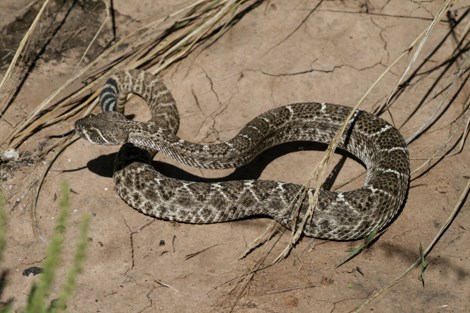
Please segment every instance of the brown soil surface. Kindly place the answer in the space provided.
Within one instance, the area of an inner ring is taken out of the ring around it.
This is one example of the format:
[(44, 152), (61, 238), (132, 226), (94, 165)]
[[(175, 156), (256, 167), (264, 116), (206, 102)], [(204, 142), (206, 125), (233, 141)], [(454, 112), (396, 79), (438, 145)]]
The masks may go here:
[[(8, 226), (7, 246), (1, 268), (8, 271), (1, 301), (14, 298), (15, 307), (24, 306), (31, 285), (38, 276), (23, 276), (23, 270), (42, 264), (58, 210), (61, 181), (67, 180), (71, 188), (72, 216), (65, 248), (64, 265), (59, 271), (58, 282), (62, 281), (72, 257), (79, 223), (84, 213), (92, 216), (85, 270), (79, 277), (76, 292), (68, 307), (70, 312), (214, 312), (329, 312), (349, 312), (404, 271), (419, 255), (419, 246), (427, 247), (447, 219), (463, 191), (470, 175), (470, 152), (468, 141), (461, 152), (444, 158), (423, 175), (414, 174), (406, 205), (399, 216), (367, 251), (338, 268), (334, 265), (361, 242), (337, 242), (303, 238), (287, 259), (273, 265), (272, 261), (284, 248), (290, 237), (289, 231), (267, 243), (242, 260), (237, 258), (265, 228), (270, 220), (261, 218), (211, 225), (188, 225), (157, 220), (139, 213), (124, 203), (113, 190), (111, 166), (117, 147), (94, 146), (81, 139), (64, 151), (53, 165), (44, 182), (37, 207), (40, 235), (34, 233), (31, 224), (31, 181), (38, 178), (49, 158), (2, 166), (1, 190), (7, 198)], [(428, 26), (439, 10), (442, 1), (323, 1), (317, 9), (318, 1), (274, 1), (266, 1), (247, 15), (213, 44), (203, 46), (174, 66), (162, 77), (176, 99), (181, 115), (180, 136), (191, 141), (213, 143), (231, 138), (250, 119), (271, 108), (294, 102), (322, 101), (353, 106), (376, 79)], [(424, 287), (417, 268), (363, 310), (377, 312), (470, 312), (470, 252), (469, 245), (470, 205), (468, 201), (428, 257)], [(0, 121), (0, 139), (4, 139), (15, 125), (73, 74), (77, 63), (105, 16), (104, 6), (98, 1), (88, 0), (74, 6), (31, 69), (17, 97)], [(466, 55), (457, 55), (462, 61), (445, 68), (469, 20), (469, 8), (460, 1), (447, 16), (459, 22), (453, 31), (448, 20), (437, 23), (412, 71), (417, 71), (405, 90), (382, 117), (394, 123), (406, 138), (413, 134), (430, 116), (444, 96), (445, 86), (451, 82), (459, 64), (469, 59), (467, 38)], [(451, 134), (467, 120), (461, 118), (470, 90), (463, 82), (468, 76), (468, 70), (444, 103), (449, 106), (433, 126), (410, 144), (411, 166), (415, 170), (444, 145)], [(301, 151), (287, 153), (273, 149), (249, 168), (241, 176), (304, 183), (323, 151)], [(26, 7), (30, 1), (5, 0), (0, 3), (0, 26), (3, 30), (0, 46), (1, 74), (5, 73), (8, 62), (32, 19)], [(118, 36), (128, 33), (139, 22), (161, 18), (187, 5), (188, 1), (120, 1), (114, 1)], [(370, 94), (361, 109), (370, 111), (383, 103), (411, 59), (414, 49)], [(233, 171), (200, 171), (182, 165), (160, 154), (156, 158), (163, 173), (175, 176), (224, 177)], [(63, 134), (73, 128), (73, 119), (35, 133), (19, 149), (23, 156), (36, 150), (53, 138), (47, 136)], [(348, 159), (334, 185), (339, 186), (365, 171), (360, 164)], [(135, 97), (130, 102), (130, 111), (143, 121), (147, 113), (144, 103)], [(85, 63), (104, 49), (111, 35), (109, 28), (89, 53)], [(362, 176), (339, 189), (352, 189), (364, 183)], [(247, 276), (258, 263), (258, 270)]]

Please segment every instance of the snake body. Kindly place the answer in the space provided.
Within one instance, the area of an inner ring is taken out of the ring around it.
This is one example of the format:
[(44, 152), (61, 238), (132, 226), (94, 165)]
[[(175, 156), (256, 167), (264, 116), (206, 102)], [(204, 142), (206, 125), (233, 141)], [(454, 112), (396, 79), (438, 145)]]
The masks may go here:
[[(154, 154), (160, 151), (179, 161), (192, 166), (211, 169), (237, 167), (250, 161), (263, 151), (278, 144), (297, 141), (310, 141), (329, 143), (351, 109), (340, 105), (313, 102), (292, 104), (276, 108), (261, 114), (245, 125), (235, 137), (227, 141), (214, 144), (195, 144), (179, 138), (176, 134), (179, 124), (179, 117), (175, 102), (169, 91), (159, 79), (145, 71), (131, 70), (117, 73), (107, 80), (100, 97), (103, 113), (84, 117), (76, 122), (75, 127), (77, 133), (92, 143), (114, 145), (122, 145), (115, 162), (115, 168), (113, 176), (117, 192), (124, 201), (137, 210), (160, 219), (190, 223), (212, 223), (230, 221), (253, 216), (269, 216), (288, 228), (303, 217), (308, 207), (308, 199), (303, 199), (297, 217), (293, 213), (290, 204), (302, 186), (294, 184), (276, 181), (258, 180), (246, 180), (211, 183), (183, 181), (164, 176), (149, 164)], [(339, 146), (361, 160), (367, 169), (367, 177), (362, 188), (345, 192), (320, 191), (319, 201), (310, 222), (305, 225), (304, 234), (313, 237), (338, 240), (348, 240), (366, 237), (372, 230), (384, 228), (397, 214), (405, 199), (409, 184), (409, 157), (406, 143), (398, 130), (382, 119), (359, 109), (351, 120)], [(123, 115), (126, 98), (129, 93), (138, 94), (146, 101), (152, 114), (151, 120), (147, 122), (130, 121)]]

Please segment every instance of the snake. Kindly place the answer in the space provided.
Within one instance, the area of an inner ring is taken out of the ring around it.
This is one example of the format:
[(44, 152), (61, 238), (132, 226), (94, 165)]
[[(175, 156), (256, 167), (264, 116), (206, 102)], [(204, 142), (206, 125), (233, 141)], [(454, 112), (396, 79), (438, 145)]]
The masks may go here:
[[(205, 224), (231, 221), (253, 217), (270, 217), (288, 229), (294, 229), (305, 215), (309, 206), (309, 197), (299, 199), (298, 209), (294, 210), (292, 204), (303, 185), (286, 182), (259, 179), (224, 181), (188, 181), (165, 176), (152, 165), (152, 159), (157, 152), (161, 152), (178, 161), (193, 167), (209, 169), (216, 169), (240, 167), (252, 161), (261, 153), (268, 149), (284, 143), (309, 141), (328, 144), (342, 125), (352, 109), (346, 106), (328, 103), (311, 102), (297, 103), (277, 107), (259, 115), (249, 122), (231, 139), (210, 144), (190, 142), (177, 135), (180, 119), (176, 103), (170, 91), (158, 77), (145, 70), (122, 70), (108, 78), (100, 94), (101, 113), (88, 115), (75, 121), (75, 131), (80, 136), (93, 144), (121, 146), (114, 162), (113, 179), (117, 193), (128, 205), (145, 214), (160, 219), (184, 223)], [(321, 188), (314, 212), (303, 228), (303, 235), (322, 239), (337, 240), (351, 240), (363, 238), (388, 226), (404, 206), (409, 186), (410, 168), (408, 148), (403, 137), (395, 127), (378, 116), (357, 109), (348, 123), (338, 145), (338, 149), (352, 154), (365, 166), (367, 175), (363, 187), (349, 191), (333, 191)], [(145, 122), (128, 119), (124, 113), (129, 94), (135, 94), (144, 99), (151, 113), (151, 119)], [(313, 188), (307, 187), (307, 191), (312, 192)]]

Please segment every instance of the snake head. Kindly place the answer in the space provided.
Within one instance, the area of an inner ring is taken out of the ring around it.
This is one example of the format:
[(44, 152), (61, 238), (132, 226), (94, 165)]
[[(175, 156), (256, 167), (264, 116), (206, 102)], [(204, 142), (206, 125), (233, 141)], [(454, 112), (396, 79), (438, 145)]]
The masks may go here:
[(128, 139), (129, 131), (127, 125), (132, 122), (125, 117), (122, 113), (114, 112), (105, 112), (95, 115), (89, 115), (76, 121), (75, 128), (76, 133), (81, 137), (87, 139), (90, 143), (105, 145), (118, 145), (126, 143)]

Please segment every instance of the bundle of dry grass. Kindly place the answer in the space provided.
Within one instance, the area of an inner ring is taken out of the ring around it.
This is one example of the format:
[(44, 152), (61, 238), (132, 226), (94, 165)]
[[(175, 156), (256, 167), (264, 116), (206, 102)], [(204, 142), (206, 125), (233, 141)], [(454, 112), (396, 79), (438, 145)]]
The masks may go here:
[[(159, 20), (144, 25), (116, 42), (108, 49), (88, 64), (83, 67), (36, 107), (22, 122), (12, 127), (10, 132), (0, 145), (2, 151), (18, 147), (30, 136), (36, 132), (49, 126), (79, 115), (86, 115), (93, 109), (97, 102), (98, 89), (106, 78), (113, 72), (124, 69), (138, 68), (147, 70), (155, 74), (160, 73), (172, 64), (185, 57), (203, 43), (209, 40), (215, 40), (251, 10), (260, 4), (262, 0), (215, 0), (209, 1), (200, 0), (179, 11)], [(28, 42), (32, 40), (38, 22), (50, 1), (45, 1), (29, 30), (25, 35), (0, 85), (0, 89), (10, 83), (8, 80), (23, 77), (12, 73), (27, 70), (16, 67), (20, 58), (28, 52)], [(0, 112), (4, 113), (17, 89), (13, 88), (3, 97)], [(65, 139), (43, 150), (47, 152), (65, 143)], [(102, 25), (112, 22), (112, 12), (107, 7), (108, 15)], [(63, 93), (78, 82), (87, 82), (78, 88)], [(95, 36), (100, 36), (102, 26)], [(62, 100), (57, 100), (58, 95), (62, 95)]]

